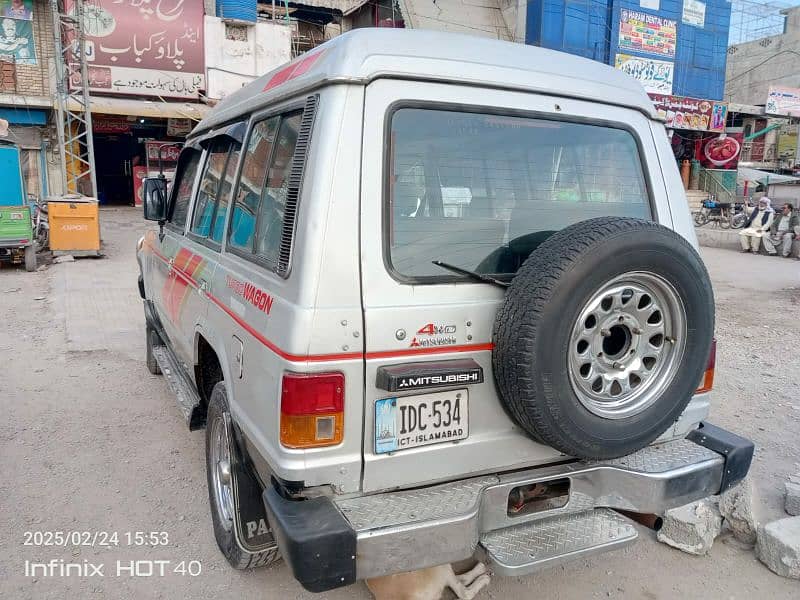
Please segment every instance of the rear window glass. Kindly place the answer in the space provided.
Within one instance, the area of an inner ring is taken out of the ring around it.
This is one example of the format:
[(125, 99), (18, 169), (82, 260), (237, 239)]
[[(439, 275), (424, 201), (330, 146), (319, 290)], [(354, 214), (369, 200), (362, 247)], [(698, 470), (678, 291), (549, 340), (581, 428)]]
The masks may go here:
[(389, 261), (395, 271), (405, 277), (447, 276), (449, 272), (431, 263), (436, 260), (485, 274), (513, 274), (532, 251), (553, 233), (576, 222), (600, 216), (625, 216), (651, 219), (649, 198), (636, 139), (625, 129), (561, 121), (426, 109), (408, 108), (395, 111), (391, 124), (390, 174), (387, 213)]

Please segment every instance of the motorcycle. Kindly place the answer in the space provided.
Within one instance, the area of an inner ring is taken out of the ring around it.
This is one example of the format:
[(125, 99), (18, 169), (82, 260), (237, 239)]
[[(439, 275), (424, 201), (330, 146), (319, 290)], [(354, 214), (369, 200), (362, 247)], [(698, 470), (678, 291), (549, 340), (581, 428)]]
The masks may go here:
[(695, 225), (700, 228), (710, 222), (715, 222), (720, 228), (727, 229), (732, 228), (736, 229), (742, 227), (746, 221), (747, 217), (743, 203), (723, 203), (715, 201), (712, 197), (703, 201), (701, 209), (693, 214)]
[(33, 217), (33, 233), (37, 251), (40, 252), (48, 248), (49, 244), (49, 224), (47, 202), (34, 198), (32, 203), (34, 216)]

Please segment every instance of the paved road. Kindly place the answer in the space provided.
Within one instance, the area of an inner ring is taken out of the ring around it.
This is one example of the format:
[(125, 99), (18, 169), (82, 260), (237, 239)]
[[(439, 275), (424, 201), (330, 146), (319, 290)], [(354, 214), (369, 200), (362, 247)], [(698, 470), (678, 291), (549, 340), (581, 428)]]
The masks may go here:
[[(106, 258), (55, 265), (43, 272), (28, 274), (19, 269), (0, 268), (0, 349), (5, 360), (0, 381), (0, 465), (0, 598), (209, 598), (266, 599), (311, 598), (291, 577), (284, 564), (251, 572), (233, 572), (217, 551), (210, 526), (203, 459), (203, 433), (187, 431), (162, 378), (150, 375), (144, 367), (143, 320), (135, 286), (134, 243), (144, 225), (133, 208), (101, 211)], [(796, 383), (800, 368), (800, 339), (797, 321), (800, 298), (800, 262), (707, 249), (704, 254), (715, 282), (718, 310), (717, 391), (712, 420), (753, 438), (759, 447), (753, 473), (761, 493), (759, 505), (766, 519), (781, 516), (780, 487), (787, 474), (800, 470), (800, 406)], [(719, 538), (708, 558), (694, 558), (656, 543), (644, 529), (636, 546), (529, 577), (495, 580), (479, 597), (573, 599), (618, 597), (647, 599), (688, 598), (797, 598), (797, 584), (773, 575), (728, 536)], [(154, 548), (129, 546), (124, 535), (112, 547), (44, 547), (25, 545), (26, 531), (168, 532), (168, 545)], [(163, 577), (115, 576), (115, 563), (142, 559), (169, 560), (171, 569), (184, 561), (199, 561), (202, 571), (197, 577), (170, 573)], [(51, 561), (104, 564), (104, 577), (25, 577), (25, 562)], [(326, 598), (370, 598), (365, 586), (361, 584), (321, 595)]]

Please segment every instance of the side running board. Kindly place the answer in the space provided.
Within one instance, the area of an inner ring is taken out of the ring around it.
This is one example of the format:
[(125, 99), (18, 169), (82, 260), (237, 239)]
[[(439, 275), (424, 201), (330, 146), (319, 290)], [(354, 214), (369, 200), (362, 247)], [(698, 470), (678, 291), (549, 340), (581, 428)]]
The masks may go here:
[(165, 345), (153, 346), (153, 354), (169, 387), (176, 397), (180, 409), (185, 418), (190, 430), (202, 429), (205, 425), (205, 420), (203, 412), (200, 408), (201, 401), (192, 383), (187, 380), (169, 348)]

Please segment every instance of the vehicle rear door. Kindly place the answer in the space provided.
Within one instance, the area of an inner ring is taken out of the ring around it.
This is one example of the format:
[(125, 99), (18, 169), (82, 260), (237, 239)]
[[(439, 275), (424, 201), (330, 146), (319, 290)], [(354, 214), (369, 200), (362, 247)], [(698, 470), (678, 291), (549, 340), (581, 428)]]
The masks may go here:
[[(361, 257), (365, 342), (364, 491), (375, 491), (547, 463), (559, 458), (560, 452), (531, 440), (509, 417), (496, 390), (492, 369), (492, 326), (504, 296), (503, 287), (481, 282), (432, 263), (436, 260), (509, 280), (528, 253), (519, 241), (535, 246), (552, 233), (574, 222), (602, 215), (650, 216), (642, 170), (630, 177), (638, 156), (632, 120), (640, 131), (649, 131), (647, 119), (634, 111), (575, 100), (465, 86), (380, 79), (367, 86), (363, 135), (361, 206)], [(652, 153), (652, 140), (644, 142), (639, 153)], [(604, 136), (606, 122), (614, 123), (611, 136)]]

